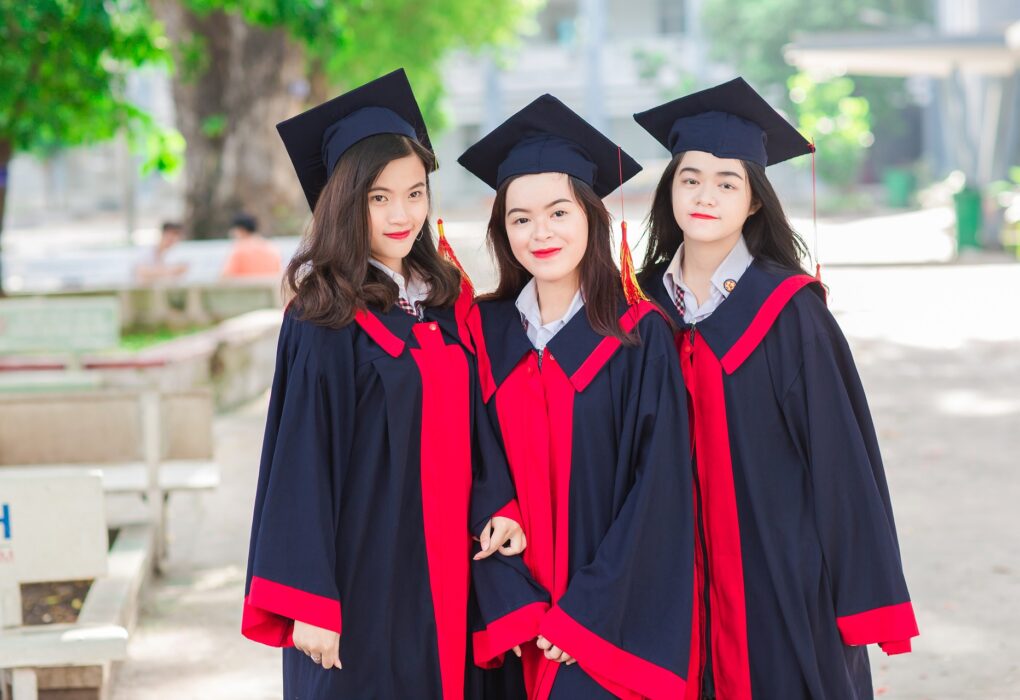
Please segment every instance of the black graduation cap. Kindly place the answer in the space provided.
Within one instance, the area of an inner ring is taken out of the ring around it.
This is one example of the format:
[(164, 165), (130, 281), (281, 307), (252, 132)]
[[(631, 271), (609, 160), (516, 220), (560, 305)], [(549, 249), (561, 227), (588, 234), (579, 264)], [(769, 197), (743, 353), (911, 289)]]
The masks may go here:
[(358, 142), (370, 136), (386, 133), (402, 134), (416, 140), (427, 149), (432, 150), (424, 120), (404, 70), (401, 68), (278, 124), (277, 129), (289, 154), (310, 207), (314, 210), (317, 199), (342, 154)]
[(496, 190), (511, 176), (549, 172), (561, 172), (575, 177), (590, 185), (599, 197), (605, 197), (643, 169), (636, 161), (554, 96), (544, 94), (516, 113), (458, 157), (458, 162), (473, 174)]
[(764, 167), (812, 152), (812, 145), (743, 79), (739, 78), (683, 97), (634, 115), (633, 119), (675, 155), (690, 150), (704, 151), (721, 158), (735, 158), (758, 163)]

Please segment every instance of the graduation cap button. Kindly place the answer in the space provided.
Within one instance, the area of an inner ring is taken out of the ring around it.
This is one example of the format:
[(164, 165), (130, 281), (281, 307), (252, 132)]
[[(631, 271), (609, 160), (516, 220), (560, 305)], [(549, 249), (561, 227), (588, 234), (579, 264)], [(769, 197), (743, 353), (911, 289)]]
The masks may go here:
[(438, 327), (436, 323), (430, 323), (429, 326), (429, 330), (434, 331), (436, 331)]

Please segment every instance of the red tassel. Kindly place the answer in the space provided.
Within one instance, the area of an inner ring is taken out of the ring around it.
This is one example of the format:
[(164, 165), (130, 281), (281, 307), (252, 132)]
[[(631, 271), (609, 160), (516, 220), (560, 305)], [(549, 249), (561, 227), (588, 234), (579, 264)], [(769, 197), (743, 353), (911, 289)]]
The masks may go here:
[(442, 218), (437, 218), (437, 226), (439, 239), (438, 250), (439, 255), (444, 258), (454, 265), (459, 271), (462, 277), (463, 284), (474, 294), (474, 287), (468, 274), (458, 259), (445, 235), (444, 224)]
[(816, 156), (815, 158), (816, 148), (813, 141), (809, 144), (812, 158), (812, 211), (814, 235), (814, 256), (816, 263), (815, 279), (820, 283), (822, 282), (821, 273), (821, 266), (818, 254), (818, 249), (819, 245), (818, 240), (817, 213), (817, 209), (816, 204), (817, 200), (816, 189)]
[(627, 225), (625, 217), (623, 192), (622, 149), (618, 146), (618, 162), (620, 182), (621, 210), (621, 233), (620, 262), (621, 282), (627, 303), (632, 306), (640, 302), (648, 299), (639, 285), (631, 251), (627, 239)]
[(622, 219), (621, 224), (622, 237), (621, 242), (621, 278), (624, 294), (629, 306), (648, 299), (641, 288), (638, 281), (631, 251), (627, 241), (627, 222)]

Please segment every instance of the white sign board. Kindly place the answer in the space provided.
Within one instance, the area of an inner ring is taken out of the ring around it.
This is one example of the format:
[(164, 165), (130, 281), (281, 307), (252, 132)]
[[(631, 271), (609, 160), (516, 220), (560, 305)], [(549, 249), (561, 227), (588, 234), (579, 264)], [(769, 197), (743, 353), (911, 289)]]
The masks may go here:
[(35, 468), (13, 469), (0, 467), (0, 583), (27, 583), (94, 578), (106, 574), (108, 542), (100, 471), (94, 470)]

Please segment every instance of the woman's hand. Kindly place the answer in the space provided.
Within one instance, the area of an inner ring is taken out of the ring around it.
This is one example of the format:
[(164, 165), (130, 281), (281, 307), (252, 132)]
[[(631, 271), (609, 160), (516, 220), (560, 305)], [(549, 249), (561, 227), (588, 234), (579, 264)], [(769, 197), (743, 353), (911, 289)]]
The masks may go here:
[(478, 538), (481, 546), (481, 551), (474, 556), (475, 560), (487, 558), (497, 551), (506, 556), (521, 554), (526, 547), (526, 538), (519, 524), (515, 521), (505, 517), (498, 516), (490, 519), (483, 528)]
[(299, 621), (294, 622), (293, 638), (294, 646), (307, 655), (316, 663), (321, 665), (323, 669), (342, 668), (339, 656), (339, 645), (340, 635), (334, 631), (321, 628)]
[(539, 635), (536, 641), (536, 645), (543, 651), (546, 658), (552, 661), (569, 665), (576, 663), (576, 660), (568, 654), (553, 644), (547, 639)]

